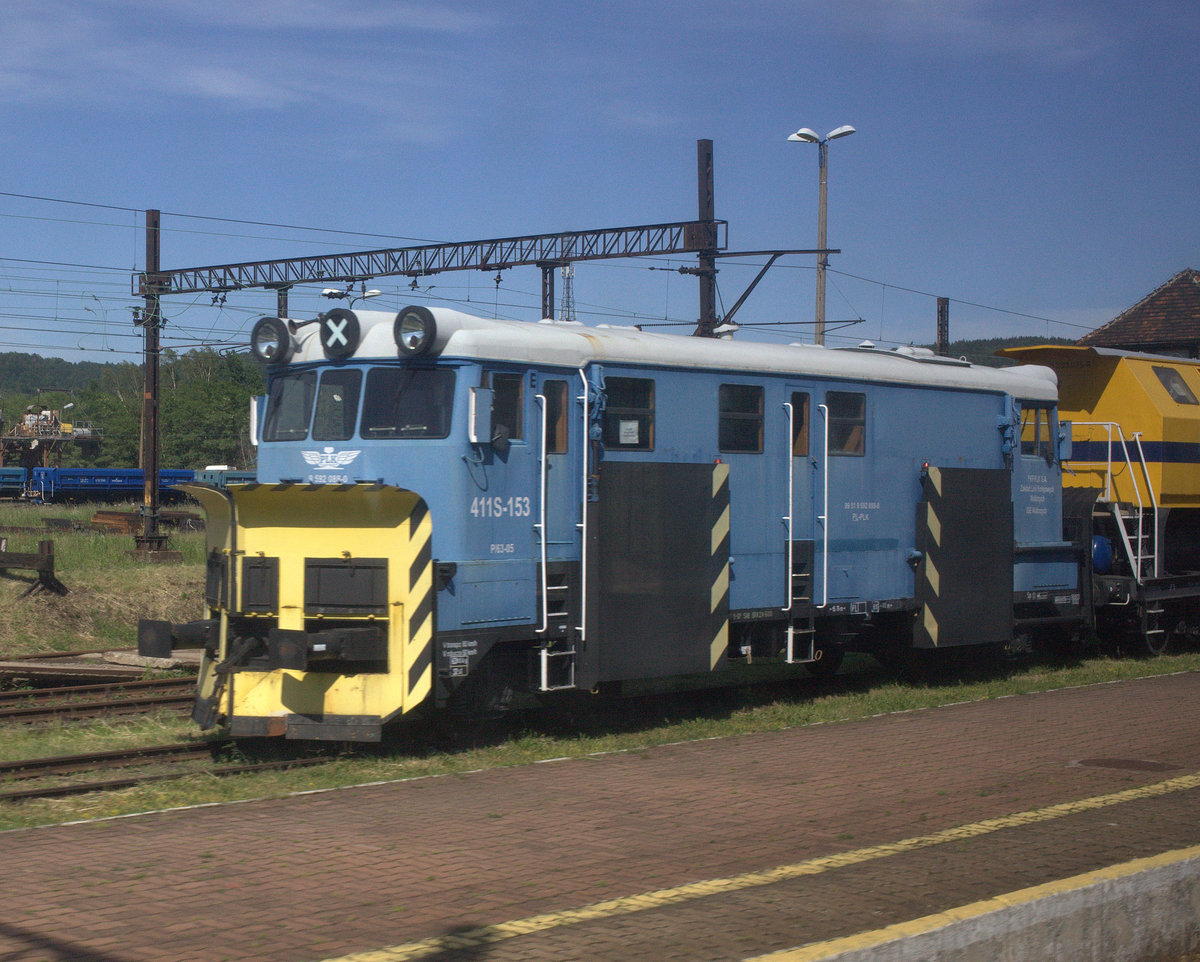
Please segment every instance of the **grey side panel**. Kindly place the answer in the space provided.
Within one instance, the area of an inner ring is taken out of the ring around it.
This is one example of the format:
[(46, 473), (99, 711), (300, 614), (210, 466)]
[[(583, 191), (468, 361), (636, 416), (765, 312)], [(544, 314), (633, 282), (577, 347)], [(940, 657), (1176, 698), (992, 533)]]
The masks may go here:
[(1013, 526), (1010, 473), (1003, 469), (930, 468), (923, 482), (924, 498), (917, 506), (917, 548), (923, 553), (914, 580), (918, 614), (913, 643), (919, 648), (1008, 643), (1013, 633)]

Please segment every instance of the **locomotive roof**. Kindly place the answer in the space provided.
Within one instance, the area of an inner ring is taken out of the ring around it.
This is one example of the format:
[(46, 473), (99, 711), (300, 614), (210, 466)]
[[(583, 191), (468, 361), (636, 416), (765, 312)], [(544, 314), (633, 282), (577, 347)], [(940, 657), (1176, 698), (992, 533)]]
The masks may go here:
[[(533, 322), (486, 319), (443, 308), (431, 308), (438, 326), (439, 356), (578, 369), (593, 363), (760, 374), (784, 374), (999, 392), (1031, 400), (1057, 400), (1057, 377), (1049, 367), (1035, 365), (995, 368), (972, 365), (965, 361), (935, 356), (927, 349), (907, 348), (885, 351), (867, 347), (833, 349), (807, 344), (776, 344), (643, 332), (631, 327), (596, 326), (554, 321)], [(392, 325), (398, 314), (390, 312), (356, 311), (362, 338), (352, 356), (357, 360), (397, 357)], [(293, 363), (325, 361), (325, 356), (314, 326), (301, 326)]]

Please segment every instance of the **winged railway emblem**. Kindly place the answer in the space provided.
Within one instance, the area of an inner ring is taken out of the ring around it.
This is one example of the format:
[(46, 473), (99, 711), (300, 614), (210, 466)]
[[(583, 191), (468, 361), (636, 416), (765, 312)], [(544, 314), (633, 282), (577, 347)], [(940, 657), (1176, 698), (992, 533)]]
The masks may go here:
[(331, 446), (327, 446), (321, 451), (302, 451), (302, 457), (307, 464), (319, 470), (333, 470), (345, 467), (352, 463), (360, 454), (362, 450), (337, 450)]

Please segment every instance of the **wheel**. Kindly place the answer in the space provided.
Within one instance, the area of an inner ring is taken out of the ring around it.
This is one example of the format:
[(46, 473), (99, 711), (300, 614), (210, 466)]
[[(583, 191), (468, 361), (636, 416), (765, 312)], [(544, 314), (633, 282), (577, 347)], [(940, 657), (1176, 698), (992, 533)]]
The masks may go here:
[(1169, 646), (1172, 633), (1161, 627), (1161, 609), (1143, 609), (1138, 611), (1127, 625), (1122, 647), (1129, 655), (1155, 657), (1163, 655)]
[(1158, 629), (1153, 631), (1149, 630), (1144, 633), (1143, 638), (1146, 652), (1155, 657), (1163, 655), (1169, 649), (1171, 636), (1166, 630)]
[(1044, 639), (1044, 647), (1056, 661), (1070, 662), (1077, 661), (1089, 646), (1089, 641), (1084, 631), (1076, 626), (1060, 625), (1046, 629)]
[(816, 660), (806, 664), (806, 668), (810, 674), (816, 677), (829, 677), (836, 673), (844, 660), (844, 649), (839, 647), (814, 648), (814, 656)]
[(1151, 656), (1160, 656), (1167, 650), (1171, 637), (1171, 632), (1163, 627), (1164, 621), (1163, 616), (1165, 612), (1162, 606), (1157, 605), (1153, 607), (1144, 607), (1141, 612), (1141, 617), (1139, 625), (1144, 648)]

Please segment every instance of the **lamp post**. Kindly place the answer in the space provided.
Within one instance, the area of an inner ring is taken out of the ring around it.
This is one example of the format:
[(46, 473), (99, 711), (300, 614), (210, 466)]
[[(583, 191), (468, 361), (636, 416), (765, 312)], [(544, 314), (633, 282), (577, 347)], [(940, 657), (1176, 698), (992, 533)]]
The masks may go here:
[(829, 141), (850, 135), (856, 132), (854, 126), (842, 125), (822, 137), (809, 128), (802, 128), (787, 138), (789, 142), (816, 143), (819, 150), (819, 191), (817, 247), (819, 247), (816, 282), (815, 327), (815, 343), (821, 345), (825, 344), (825, 271), (828, 261), (826, 238), (827, 204), (827, 146)]
[(356, 295), (350, 287), (345, 290), (327, 288), (323, 290), (321, 296), (330, 299), (344, 299), (349, 300), (352, 308), (356, 301), (376, 297), (381, 295), (382, 291), (374, 289), (367, 290), (364, 283), (360, 292)]

